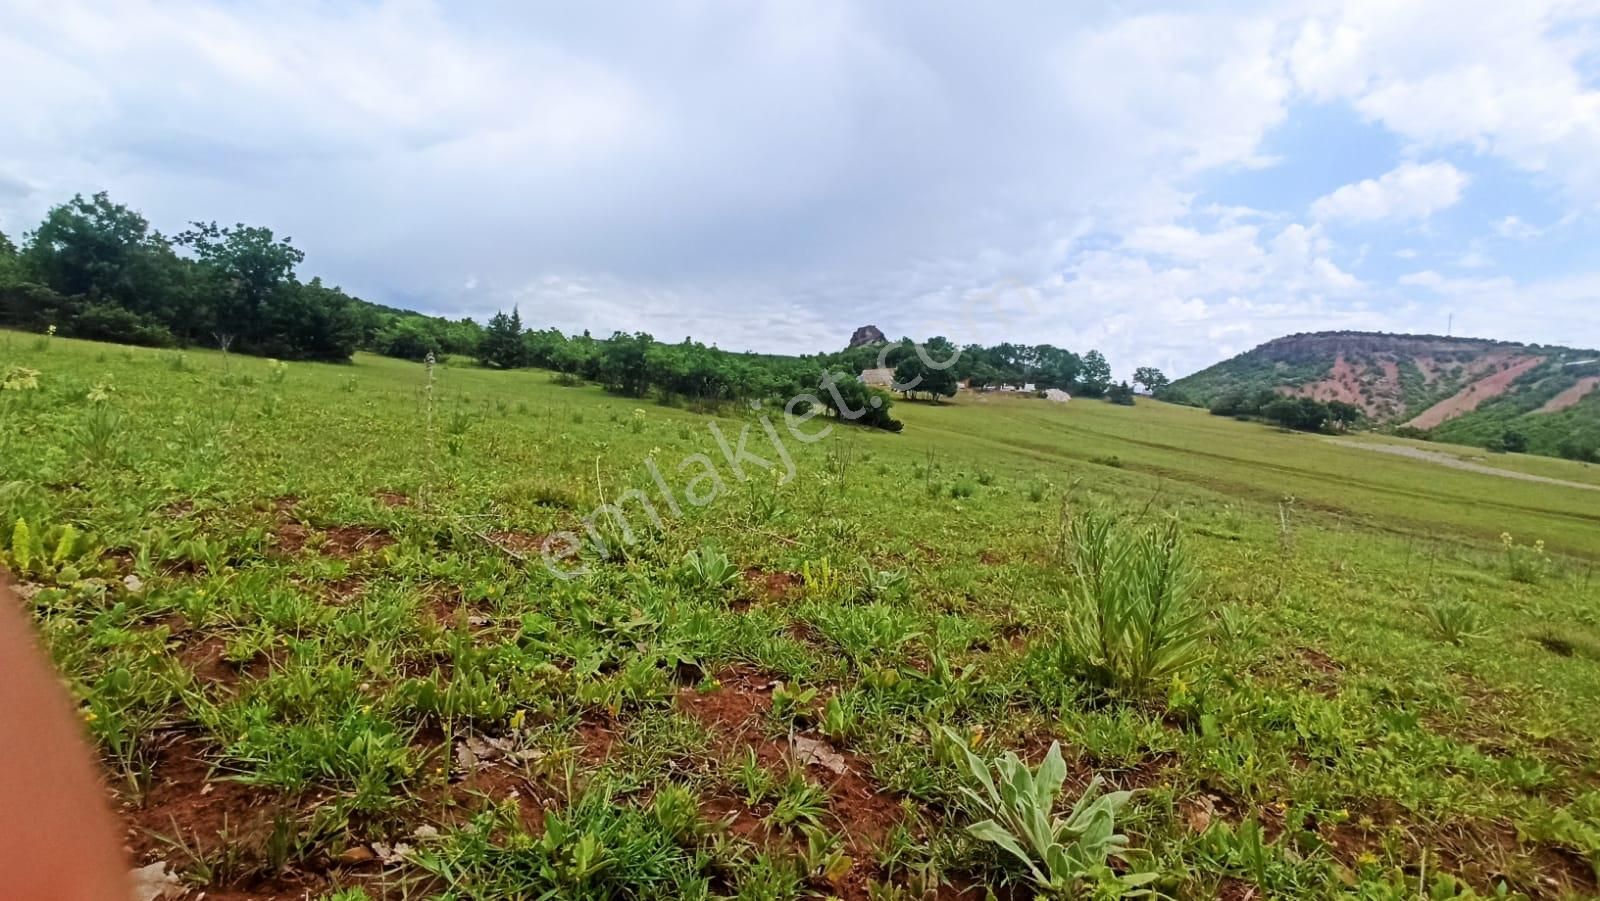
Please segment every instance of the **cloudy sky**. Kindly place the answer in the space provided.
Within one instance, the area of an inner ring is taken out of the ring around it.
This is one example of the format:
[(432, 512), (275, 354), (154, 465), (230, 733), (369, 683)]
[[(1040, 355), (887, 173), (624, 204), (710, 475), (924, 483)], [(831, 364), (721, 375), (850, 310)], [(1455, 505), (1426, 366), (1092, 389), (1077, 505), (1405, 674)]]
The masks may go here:
[(668, 341), (691, 335), (734, 350), (808, 351), (839, 348), (856, 325), (873, 322), (889, 333), (1102, 348), (1120, 375), (1148, 363), (1182, 374), (1287, 332), (1339, 328), (1445, 332), (1551, 343), (1600, 346), (1600, 2), (1433, 0), (1255, 3), (1198, 13), (1195, 4), (780, 2), (530, 3), (0, 0), (0, 66), (12, 79), (0, 102), (0, 230), (16, 237), (71, 193), (106, 190), (171, 233), (195, 218), (268, 225), (308, 251), (303, 269), (371, 300), (459, 317), (518, 305), (526, 322), (574, 330), (644, 329)]

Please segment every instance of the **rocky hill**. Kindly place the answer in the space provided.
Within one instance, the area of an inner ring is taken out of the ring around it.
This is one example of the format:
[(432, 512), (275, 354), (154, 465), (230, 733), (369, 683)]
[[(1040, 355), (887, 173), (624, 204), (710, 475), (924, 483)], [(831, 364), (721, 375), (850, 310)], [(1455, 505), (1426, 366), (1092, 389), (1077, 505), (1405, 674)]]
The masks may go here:
[(1509, 431), (1526, 439), (1529, 451), (1582, 457), (1600, 452), (1600, 352), (1469, 338), (1353, 332), (1320, 332), (1282, 337), (1177, 381), (1173, 387), (1192, 400), (1208, 406), (1231, 394), (1268, 390), (1291, 396), (1309, 396), (1323, 401), (1341, 400), (1359, 406), (1374, 425), (1417, 429), (1437, 439), (1491, 447)]
[(887, 339), (882, 331), (874, 325), (866, 325), (856, 329), (848, 344), (848, 348), (886, 343)]

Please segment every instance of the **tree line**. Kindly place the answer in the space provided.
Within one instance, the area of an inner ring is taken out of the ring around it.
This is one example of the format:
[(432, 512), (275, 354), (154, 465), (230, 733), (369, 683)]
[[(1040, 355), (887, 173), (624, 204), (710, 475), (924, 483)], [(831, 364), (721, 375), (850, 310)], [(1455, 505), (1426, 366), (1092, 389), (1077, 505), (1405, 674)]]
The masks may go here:
[[(1006, 342), (990, 347), (970, 343), (959, 349), (945, 337), (935, 336), (919, 346), (908, 337), (894, 343), (861, 345), (829, 356), (830, 364), (852, 371), (880, 368), (892, 368), (896, 384), (914, 386), (905, 394), (934, 400), (955, 395), (961, 383), (973, 388), (1032, 385), (1039, 390), (1055, 388), (1080, 397), (1104, 398), (1116, 403), (1131, 404), (1135, 385), (1164, 400), (1171, 383), (1156, 367), (1139, 367), (1130, 382), (1114, 383), (1109, 363), (1101, 352), (1092, 349), (1081, 355), (1049, 344), (1028, 345)], [(954, 362), (947, 366), (940, 365), (953, 358)]]
[(812, 398), (829, 414), (863, 425), (899, 432), (903, 425), (889, 414), (893, 400), (888, 392), (863, 384), (852, 370), (840, 371), (829, 355), (783, 356), (729, 352), (687, 338), (676, 344), (663, 343), (646, 333), (615, 332), (607, 339), (598, 339), (587, 333), (570, 337), (553, 328), (525, 329), (518, 310), (497, 312), (485, 326), (475, 356), (482, 365), (504, 369), (532, 367), (550, 370), (567, 382), (591, 381), (614, 393), (635, 397), (655, 396), (661, 402), (707, 408), (727, 403), (778, 399), (796, 416), (809, 412)]
[[(687, 338), (676, 344), (658, 342), (649, 334), (617, 332), (605, 339), (523, 327), (518, 311), (496, 313), (487, 324), (428, 316), (371, 303), (298, 272), (305, 252), (267, 227), (195, 221), (174, 236), (158, 232), (140, 213), (99, 193), (58, 204), (17, 244), (0, 233), (0, 326), (35, 331), (54, 329), (65, 336), (158, 347), (210, 346), (227, 351), (286, 359), (344, 362), (358, 349), (419, 362), (428, 356), (467, 355), (495, 368), (541, 367), (568, 379), (594, 381), (619, 394), (706, 405), (811, 395), (831, 413), (867, 425), (897, 430), (889, 392), (861, 383), (858, 372), (887, 366), (908, 397), (953, 397), (960, 382), (975, 388), (1003, 385), (1061, 388), (1077, 395), (1132, 403), (1132, 387), (1112, 382), (1110, 366), (1098, 350), (1079, 354), (1046, 344), (955, 345), (944, 337), (857, 347), (834, 353), (793, 357), (722, 351)], [(1134, 380), (1158, 395), (1168, 384), (1159, 371), (1142, 366)]]
[(149, 346), (210, 346), (243, 353), (297, 360), (346, 361), (357, 348), (419, 359), (427, 352), (471, 353), (482, 330), (470, 320), (450, 321), (366, 303), (315, 277), (303, 282), (297, 272), (305, 253), (266, 227), (196, 221), (174, 236), (155, 231), (140, 213), (99, 193), (88, 198), (78, 195), (56, 207), (18, 244), (0, 233), (0, 326), (40, 331), (52, 328), (67, 336)]
[(1237, 391), (1224, 395), (1213, 402), (1209, 409), (1212, 414), (1245, 419), (1257, 419), (1273, 423), (1289, 429), (1312, 432), (1346, 431), (1357, 424), (1365, 417), (1360, 407), (1343, 401), (1320, 401), (1310, 397), (1290, 397), (1265, 388), (1254, 391)]

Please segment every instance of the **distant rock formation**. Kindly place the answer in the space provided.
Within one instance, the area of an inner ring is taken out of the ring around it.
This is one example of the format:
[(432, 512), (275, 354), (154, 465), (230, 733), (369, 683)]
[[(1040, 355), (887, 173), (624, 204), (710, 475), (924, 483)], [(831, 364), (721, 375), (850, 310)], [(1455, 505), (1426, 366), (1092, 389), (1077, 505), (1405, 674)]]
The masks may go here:
[(866, 345), (886, 343), (887, 339), (883, 332), (874, 325), (865, 325), (855, 330), (849, 342), (848, 347), (853, 348)]

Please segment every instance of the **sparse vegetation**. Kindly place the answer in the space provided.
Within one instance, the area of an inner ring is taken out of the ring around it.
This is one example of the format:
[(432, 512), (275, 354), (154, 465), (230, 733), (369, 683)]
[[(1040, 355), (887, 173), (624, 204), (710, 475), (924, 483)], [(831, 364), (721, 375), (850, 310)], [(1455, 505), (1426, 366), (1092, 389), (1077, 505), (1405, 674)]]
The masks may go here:
[[(1505, 479), (1356, 450), (1165, 403), (1049, 405), (1012, 392), (896, 406), (906, 431), (856, 430), (786, 447), (793, 475), (765, 436), (760, 412), (733, 404), (710, 416), (532, 372), (355, 356), (353, 364), (287, 363), (194, 347), (150, 351), (7, 333), (0, 411), (0, 554), (96, 745), (137, 865), (161, 863), (195, 891), (269, 898), (924, 898), (933, 894), (1216, 897), (1574, 896), (1594, 895), (1600, 832), (1591, 768), (1600, 716), (1590, 700), (1600, 664), (1592, 562), (1600, 553), (1588, 490)], [(1598, 486), (1600, 473), (1574, 462), (1511, 456), (1495, 463)], [(578, 546), (550, 568), (543, 557), (572, 538)], [(728, 462), (748, 426), (742, 476)]]

